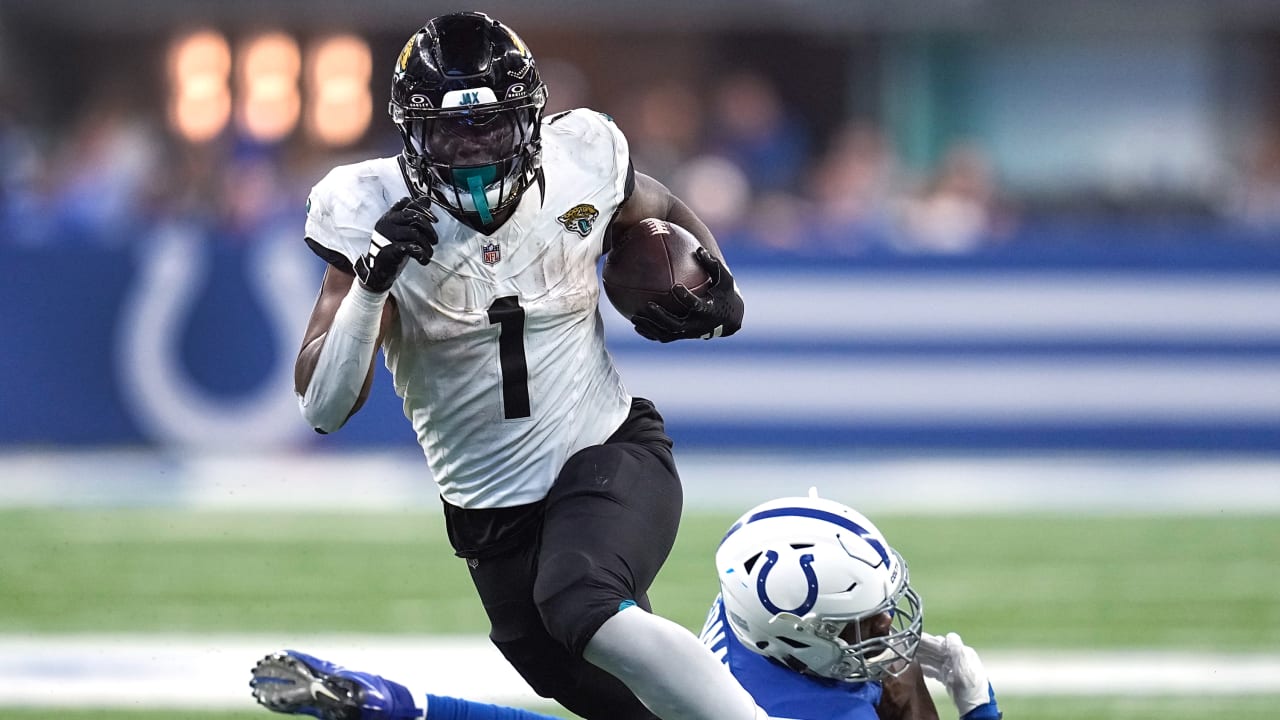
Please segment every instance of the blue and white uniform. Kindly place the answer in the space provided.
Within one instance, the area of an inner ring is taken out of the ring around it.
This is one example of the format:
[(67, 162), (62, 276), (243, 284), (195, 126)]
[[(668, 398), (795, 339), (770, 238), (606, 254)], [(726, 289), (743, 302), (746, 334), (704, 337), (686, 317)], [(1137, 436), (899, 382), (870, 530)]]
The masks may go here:
[(882, 688), (878, 682), (848, 683), (811, 677), (788, 669), (744, 647), (728, 627), (722, 600), (718, 596), (712, 606), (701, 634), (702, 641), (727, 665), (734, 676), (771, 718), (778, 720), (878, 720), (876, 706), (881, 700)]

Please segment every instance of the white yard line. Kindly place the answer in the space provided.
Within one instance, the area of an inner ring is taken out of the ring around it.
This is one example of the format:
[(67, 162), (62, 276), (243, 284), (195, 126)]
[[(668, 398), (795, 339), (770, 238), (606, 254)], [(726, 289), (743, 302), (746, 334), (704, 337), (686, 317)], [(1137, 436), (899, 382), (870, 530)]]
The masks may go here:
[[(295, 647), (354, 668), (378, 672), (405, 683), (417, 693), (432, 692), (503, 704), (537, 704), (539, 700), (484, 638), (431, 636), (402, 637), (329, 635), (310, 637), (227, 635), (0, 635), (0, 706), (128, 708), (250, 708), (248, 682), (250, 666), (265, 653), (285, 647)], [(1003, 695), (1199, 695), (1280, 694), (1280, 655), (1138, 651), (1092, 652), (1080, 651), (989, 651), (982, 654), (997, 691)]]

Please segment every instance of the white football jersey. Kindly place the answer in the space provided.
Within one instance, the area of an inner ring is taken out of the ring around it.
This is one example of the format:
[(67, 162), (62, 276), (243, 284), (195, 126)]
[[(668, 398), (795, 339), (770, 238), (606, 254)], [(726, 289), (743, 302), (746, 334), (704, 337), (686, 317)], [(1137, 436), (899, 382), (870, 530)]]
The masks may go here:
[[(566, 460), (575, 451), (605, 441), (627, 417), (631, 400), (605, 347), (596, 270), (607, 226), (624, 197), (630, 157), (625, 137), (608, 118), (590, 110), (576, 110), (544, 121), (541, 131), (545, 195), (536, 181), (525, 193), (513, 215), (490, 236), (471, 229), (436, 207), (438, 243), (427, 266), (410, 261), (391, 289), (401, 317), (382, 345), (386, 362), (444, 500), (464, 508), (496, 508), (531, 503), (543, 498)], [(308, 201), (307, 237), (355, 262), (368, 248), (374, 224), (390, 206), (410, 193), (395, 156), (337, 167), (315, 186)]]

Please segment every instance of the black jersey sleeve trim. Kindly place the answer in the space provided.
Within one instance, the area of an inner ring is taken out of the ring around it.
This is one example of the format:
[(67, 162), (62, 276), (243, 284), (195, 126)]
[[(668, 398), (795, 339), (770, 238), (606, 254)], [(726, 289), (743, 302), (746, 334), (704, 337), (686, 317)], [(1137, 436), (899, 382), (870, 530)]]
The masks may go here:
[(634, 166), (629, 158), (626, 174), (626, 177), (624, 185), (622, 201), (624, 203), (628, 200), (635, 188), (636, 182)]
[(348, 274), (354, 275), (354, 270), (352, 264), (345, 256), (338, 252), (322, 245), (309, 237), (305, 237), (305, 241), (308, 247), (318, 256), (328, 264)]
[(635, 173), (633, 164), (629, 160), (628, 164), (622, 199), (614, 213), (607, 228), (603, 241), (602, 252), (607, 254), (611, 249), (613, 244), (615, 232), (614, 222), (621, 211), (622, 206), (629, 198), (633, 192), (636, 184)]

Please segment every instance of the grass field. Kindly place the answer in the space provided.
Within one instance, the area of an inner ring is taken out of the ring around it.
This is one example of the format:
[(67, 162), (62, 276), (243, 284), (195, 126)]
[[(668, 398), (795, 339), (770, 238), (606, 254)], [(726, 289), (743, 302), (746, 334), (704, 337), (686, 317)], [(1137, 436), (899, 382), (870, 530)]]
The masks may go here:
[[(432, 514), (286, 515), (158, 511), (59, 511), (0, 511), (0, 632), (155, 631), (441, 633), (483, 633), (487, 628), (462, 564), (448, 549), (441, 522)], [(959, 629), (979, 647), (1154, 648), (1280, 651), (1280, 574), (1272, 571), (1280, 544), (1280, 517), (1120, 518), (1037, 517), (877, 518), (879, 526), (905, 556), (927, 606), (927, 627)], [(689, 627), (699, 627), (716, 586), (710, 556), (731, 516), (687, 516), (677, 547), (651, 594), (657, 610)]]
[[(0, 634), (101, 632), (366, 633), (482, 633), (487, 629), (462, 564), (448, 549), (441, 521), (432, 513), (337, 515), (246, 514), (157, 510), (99, 511), (0, 511)], [(1272, 570), (1280, 544), (1280, 517), (1070, 517), (1044, 515), (1032, 517), (880, 517), (877, 523), (908, 560), (914, 582), (926, 600), (927, 629), (957, 629), (977, 648), (1151, 649), (1280, 652), (1280, 575)], [(1249, 720), (1277, 717), (1280, 698), (1005, 698), (1006, 716), (1050, 720), (1085, 717), (1145, 720), (1216, 717)], [(652, 594), (657, 610), (691, 628), (699, 626), (715, 585), (710, 556), (731, 516), (688, 515), (678, 545)], [(183, 713), (43, 711), (0, 708), (5, 720), (73, 719), (262, 720), (264, 713)]]

